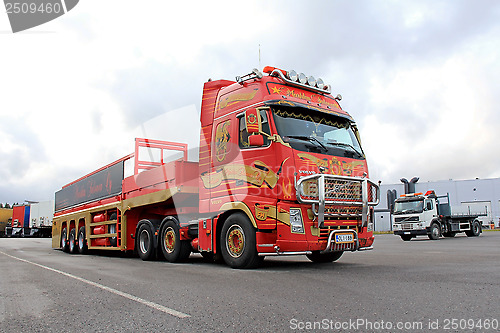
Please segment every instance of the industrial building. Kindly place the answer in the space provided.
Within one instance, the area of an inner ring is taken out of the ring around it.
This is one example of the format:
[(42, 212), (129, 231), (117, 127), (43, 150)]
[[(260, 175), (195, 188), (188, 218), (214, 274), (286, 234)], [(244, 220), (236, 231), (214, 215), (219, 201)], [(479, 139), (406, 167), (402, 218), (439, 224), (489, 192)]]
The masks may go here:
[[(479, 218), (483, 223), (483, 228), (491, 228), (492, 224), (496, 228), (500, 227), (500, 178), (494, 178), (490, 179), (456, 180), (430, 181), (426, 182), (420, 180), (415, 183), (415, 192), (420, 192), (424, 193), (433, 189), (438, 196), (449, 194), (449, 201), (451, 206), (464, 206), (472, 212), (482, 211), (486, 211), (487, 215)], [(392, 231), (390, 204), (391, 191), (395, 190), (395, 199), (405, 192), (405, 184), (403, 182), (395, 184), (381, 184), (380, 189), (380, 201), (379, 205), (375, 207), (375, 231)]]

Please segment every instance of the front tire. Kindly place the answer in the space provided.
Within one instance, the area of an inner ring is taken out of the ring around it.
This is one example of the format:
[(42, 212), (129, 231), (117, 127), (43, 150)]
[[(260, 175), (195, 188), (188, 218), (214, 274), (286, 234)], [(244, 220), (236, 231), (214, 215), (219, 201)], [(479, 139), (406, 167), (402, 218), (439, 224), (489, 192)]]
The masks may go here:
[(137, 241), (136, 246), (138, 254), (141, 259), (145, 261), (152, 260), (154, 256), (154, 239), (153, 233), (151, 227), (147, 224), (142, 224), (139, 229), (137, 233)]
[(410, 235), (401, 235), (401, 239), (404, 241), (410, 241), (413, 237)]
[(222, 256), (227, 265), (233, 268), (255, 268), (262, 262), (259, 258), (256, 248), (256, 232), (248, 217), (241, 213), (235, 213), (227, 218), (223, 226), (221, 234), (221, 250)]
[(321, 251), (314, 251), (310, 254), (306, 254), (307, 258), (313, 262), (318, 263), (328, 263), (333, 262), (337, 260), (343, 255), (343, 251), (329, 252), (325, 253), (321, 253)]
[(438, 223), (432, 223), (430, 230), (430, 232), (428, 235), (429, 239), (434, 240), (438, 240), (441, 234), (440, 229), (440, 227)]
[(181, 262), (186, 261), (190, 254), (191, 250), (189, 242), (184, 240), (180, 240), (180, 229), (178, 225), (173, 220), (169, 220), (162, 226), (160, 236), (161, 234), (161, 244), (160, 244), (163, 255), (167, 261), (172, 262)]

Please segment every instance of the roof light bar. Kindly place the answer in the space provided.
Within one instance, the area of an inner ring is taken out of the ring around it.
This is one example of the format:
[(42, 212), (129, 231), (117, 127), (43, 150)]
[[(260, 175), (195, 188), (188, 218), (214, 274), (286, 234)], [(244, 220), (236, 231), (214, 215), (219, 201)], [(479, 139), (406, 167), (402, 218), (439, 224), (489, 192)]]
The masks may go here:
[(266, 66), (263, 71), (271, 76), (279, 77), (283, 80), (290, 84), (296, 85), (306, 89), (328, 94), (331, 94), (331, 86), (324, 84), (324, 81), (320, 78), (316, 79), (312, 76), (307, 77), (304, 73), (297, 74), (296, 70), (285, 71), (281, 69), (269, 66)]

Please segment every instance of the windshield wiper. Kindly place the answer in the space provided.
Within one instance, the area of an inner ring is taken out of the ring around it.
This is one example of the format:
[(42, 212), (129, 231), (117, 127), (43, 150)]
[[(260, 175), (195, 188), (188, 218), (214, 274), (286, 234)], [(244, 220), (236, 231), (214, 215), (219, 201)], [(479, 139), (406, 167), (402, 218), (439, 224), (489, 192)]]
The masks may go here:
[(350, 148), (352, 151), (356, 152), (359, 156), (363, 156), (361, 152), (356, 149), (355, 147), (350, 144), (341, 142), (327, 142), (327, 144), (335, 146), (341, 146)]
[(315, 137), (304, 136), (298, 135), (288, 135), (285, 137), (301, 140), (313, 141), (320, 145), (325, 151), (328, 151), (328, 148)]

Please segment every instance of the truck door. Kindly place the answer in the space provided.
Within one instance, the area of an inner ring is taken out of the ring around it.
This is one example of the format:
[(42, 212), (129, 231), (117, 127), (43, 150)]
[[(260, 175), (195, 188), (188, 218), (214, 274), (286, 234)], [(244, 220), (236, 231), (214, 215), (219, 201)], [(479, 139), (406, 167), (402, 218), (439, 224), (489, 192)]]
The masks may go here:
[(268, 109), (262, 109), (257, 110), (253, 106), (254, 114), (260, 116), (261, 129), (264, 134), (248, 133), (244, 111), (238, 114), (229, 115), (214, 122), (212, 169), (209, 180), (205, 180), (205, 187), (209, 186), (211, 190), (211, 210), (216, 211), (226, 202), (242, 202), (253, 212), (256, 207), (264, 207), (276, 204), (277, 193), (276, 186), (278, 177), (277, 172), (275, 152), (275, 146), (269, 138), (270, 130)]
[(423, 219), (426, 223), (426, 226), (430, 226), (430, 224), (433, 219), (437, 214), (436, 206), (433, 199), (424, 199), (424, 204)]

